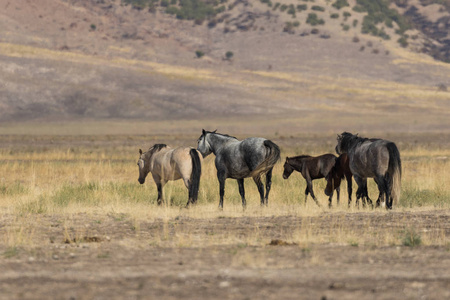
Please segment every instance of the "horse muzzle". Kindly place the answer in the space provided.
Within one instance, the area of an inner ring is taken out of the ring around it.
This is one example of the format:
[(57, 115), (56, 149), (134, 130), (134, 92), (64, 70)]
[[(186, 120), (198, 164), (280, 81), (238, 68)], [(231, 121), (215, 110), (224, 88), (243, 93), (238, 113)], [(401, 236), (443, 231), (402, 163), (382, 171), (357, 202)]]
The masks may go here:
[(139, 178), (138, 181), (140, 184), (144, 184), (145, 182), (145, 178), (143, 179), (144, 178)]

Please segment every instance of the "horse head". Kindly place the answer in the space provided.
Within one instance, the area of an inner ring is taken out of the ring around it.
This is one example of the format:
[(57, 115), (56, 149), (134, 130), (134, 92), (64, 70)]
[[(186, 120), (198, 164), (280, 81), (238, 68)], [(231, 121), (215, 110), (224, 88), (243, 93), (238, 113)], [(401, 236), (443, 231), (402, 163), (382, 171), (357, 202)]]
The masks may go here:
[(156, 152), (160, 151), (162, 149), (167, 147), (167, 145), (165, 144), (155, 144), (155, 145), (151, 147), (148, 151), (144, 152), (140, 149), (139, 148), (139, 152), (140, 156), (138, 161), (137, 164), (139, 168), (139, 176), (138, 180), (140, 184), (141, 184), (145, 183), (145, 179), (148, 174), (150, 170), (150, 159), (152, 155)]
[(284, 179), (288, 179), (291, 174), (293, 173), (294, 169), (289, 163), (289, 157), (286, 157), (286, 160), (284, 166), (283, 177)]
[(351, 141), (352, 141), (359, 138), (358, 137), (357, 135), (354, 135), (348, 132), (344, 132), (340, 135), (337, 135), (337, 144), (335, 148), (336, 153), (339, 155), (340, 155), (347, 152), (350, 146)]
[(202, 154), (203, 158), (204, 158), (210, 154), (212, 153), (211, 145), (210, 145), (208, 141), (207, 136), (212, 133), (215, 133), (216, 131), (211, 132), (205, 131), (203, 128), (202, 130), (202, 134), (199, 138), (197, 142), (198, 143), (197, 150)]
[(147, 152), (143, 153), (143, 152), (140, 148), (139, 151), (140, 156), (138, 160), (137, 164), (139, 168), (139, 176), (138, 180), (140, 184), (141, 184), (145, 183), (145, 179), (149, 172), (149, 164), (150, 163), (146, 162), (146, 158)]

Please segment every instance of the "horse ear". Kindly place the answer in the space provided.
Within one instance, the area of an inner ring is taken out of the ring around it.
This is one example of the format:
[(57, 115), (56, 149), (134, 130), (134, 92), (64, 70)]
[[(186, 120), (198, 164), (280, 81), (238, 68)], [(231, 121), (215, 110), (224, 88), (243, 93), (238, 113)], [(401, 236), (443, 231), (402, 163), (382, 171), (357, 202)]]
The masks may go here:
[(212, 132), (215, 133), (216, 133), (217, 129)]
[(141, 154), (142, 156), (142, 152), (143, 153), (141, 149), (139, 149), (140, 156)]
[(202, 135), (205, 135), (206, 133), (206, 132), (203, 128), (202, 130)]

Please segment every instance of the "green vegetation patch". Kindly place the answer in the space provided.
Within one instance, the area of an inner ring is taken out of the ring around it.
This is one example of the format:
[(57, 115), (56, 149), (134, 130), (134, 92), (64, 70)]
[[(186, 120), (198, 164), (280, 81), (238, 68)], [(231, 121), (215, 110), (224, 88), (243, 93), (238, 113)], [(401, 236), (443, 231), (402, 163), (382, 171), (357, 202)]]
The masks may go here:
[(348, 4), (347, 0), (339, 0), (335, 1), (332, 5), (334, 7), (338, 9), (340, 9), (344, 7), (349, 6), (349, 2)]
[(307, 23), (313, 26), (320, 25), (326, 24), (324, 20), (317, 17), (317, 14), (313, 13), (309, 13), (307, 18), (306, 23)]
[(399, 28), (396, 32), (398, 34), (403, 35), (405, 31), (411, 28), (411, 27), (408, 21), (404, 16), (400, 15), (398, 11), (389, 8), (389, 1), (385, 0), (374, 1), (368, 0), (357, 0), (357, 5), (352, 9), (357, 12), (367, 12), (367, 15), (363, 19), (361, 32), (365, 34), (370, 34), (374, 36), (378, 36), (384, 39), (389, 39), (390, 37), (386, 33), (383, 28), (379, 29), (377, 25), (382, 24), (392, 29), (394, 21), (397, 24)]

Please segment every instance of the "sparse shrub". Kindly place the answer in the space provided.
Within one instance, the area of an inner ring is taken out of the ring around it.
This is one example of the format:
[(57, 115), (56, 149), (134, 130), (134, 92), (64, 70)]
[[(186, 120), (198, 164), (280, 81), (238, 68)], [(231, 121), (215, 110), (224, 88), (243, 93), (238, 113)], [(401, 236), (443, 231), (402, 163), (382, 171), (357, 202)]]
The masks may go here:
[(294, 27), (299, 27), (300, 26), (300, 22), (299, 21), (295, 21), (292, 23)]
[(231, 60), (233, 58), (234, 54), (232, 51), (227, 51), (225, 55), (225, 56), (227, 60)]
[(442, 83), (437, 86), (439, 91), (447, 91), (448, 90), (446, 85)]
[(210, 28), (214, 28), (217, 24), (217, 20), (218, 19), (215, 18), (211, 19), (208, 23), (208, 27)]
[(273, 6), (273, 9), (274, 11), (278, 9), (281, 4), (278, 2)]
[(324, 33), (320, 35), (320, 38), (327, 39), (328, 39), (332, 36), (331, 35), (327, 33)]
[(353, 27), (356, 27), (358, 23), (358, 21), (359, 20), (355, 19), (353, 21)]
[(401, 37), (397, 40), (400, 45), (405, 48), (408, 46), (407, 38), (404, 36)]
[(313, 26), (320, 25), (321, 25), (325, 24), (324, 20), (317, 17), (317, 14), (313, 13), (309, 13), (307, 18), (306, 23), (307, 23)]
[(348, 31), (350, 28), (350, 26), (346, 24), (341, 24), (342, 28), (344, 31)]
[(195, 51), (195, 53), (197, 58), (202, 58), (205, 54), (203, 51), (199, 50)]
[(168, 7), (169, 5), (169, 0), (161, 0), (160, 5), (162, 7)]
[(345, 21), (351, 16), (351, 13), (347, 12), (344, 12), (343, 14), (344, 18), (344, 22)]
[(91, 30), (95, 31), (96, 29), (96, 25), (95, 24), (91, 24), (90, 26)]
[(289, 5), (283, 4), (280, 6), (280, 11), (283, 12), (287, 10), (288, 6)]
[(289, 5), (289, 7), (287, 13), (291, 15), (293, 16), (291, 17), (295, 17), (296, 16), (296, 12), (295, 8), (293, 4)]
[(325, 8), (320, 6), (315, 5), (311, 7), (312, 10), (317, 11), (324, 12), (325, 10)]
[(360, 51), (364, 51), (365, 50), (365, 46), (361, 46), (359, 50)]
[(283, 32), (286, 32), (290, 34), (294, 34), (295, 32), (294, 26), (292, 22), (286, 22), (284, 28), (283, 27)]
[(409, 247), (413, 247), (421, 245), (422, 243), (421, 237), (419, 233), (417, 233), (415, 229), (411, 228), (407, 229), (405, 229), (402, 233), (402, 244), (405, 246)]
[(355, 43), (357, 43), (361, 40), (356, 36), (354, 37), (353, 37), (352, 41)]
[(330, 18), (335, 19), (339, 18), (339, 14), (338, 13), (334, 13), (330, 15)]
[(311, 34), (318, 34), (319, 33), (319, 29), (315, 28), (314, 27), (311, 31)]
[(301, 5), (297, 5), (297, 7), (296, 7), (298, 12), (304, 11), (307, 10), (307, 5), (305, 4), (299, 4)]
[(348, 4), (347, 0), (338, 0), (332, 4), (332, 6), (338, 9), (341, 9), (343, 7), (349, 6), (349, 2)]
[(372, 53), (375, 54), (379, 54), (379, 50), (375, 48), (375, 49), (372, 50)]

